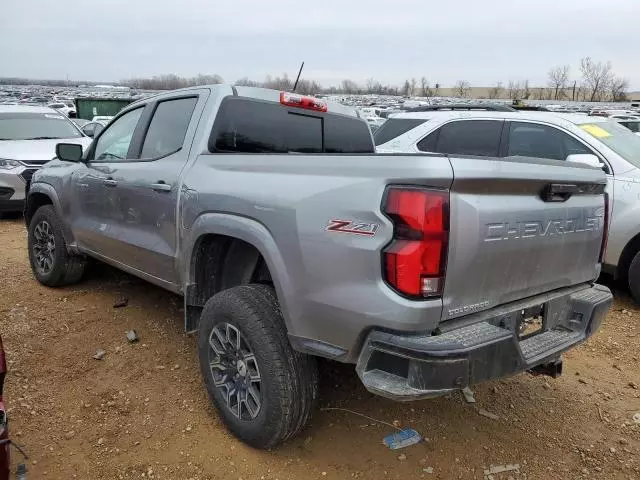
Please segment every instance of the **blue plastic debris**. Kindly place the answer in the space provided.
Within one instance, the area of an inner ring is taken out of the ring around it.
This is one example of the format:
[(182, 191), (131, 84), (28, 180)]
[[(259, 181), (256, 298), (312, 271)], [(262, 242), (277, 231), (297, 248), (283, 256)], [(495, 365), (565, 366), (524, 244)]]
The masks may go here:
[(418, 432), (410, 428), (406, 428), (402, 430), (384, 437), (383, 442), (384, 445), (393, 450), (399, 449), (422, 442), (423, 438)]

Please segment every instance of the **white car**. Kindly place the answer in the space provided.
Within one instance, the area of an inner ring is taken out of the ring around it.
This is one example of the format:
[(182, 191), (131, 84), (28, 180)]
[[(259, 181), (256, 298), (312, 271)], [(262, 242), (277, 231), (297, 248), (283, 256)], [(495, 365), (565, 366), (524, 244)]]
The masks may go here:
[(86, 148), (91, 142), (70, 119), (58, 111), (45, 107), (17, 105), (0, 105), (0, 213), (23, 211), (26, 185), (35, 171), (54, 158), (57, 142), (76, 143)]
[(51, 103), (47, 105), (49, 109), (50, 108), (54, 109), (64, 114), (68, 117), (76, 116), (76, 112), (75, 108), (67, 104), (61, 102), (57, 102), (55, 103)]
[(98, 115), (100, 116), (94, 116), (91, 121), (94, 122), (100, 122), (104, 124), (105, 125), (115, 117), (111, 116), (102, 116)]
[(108, 121), (96, 120), (98, 121), (91, 121), (85, 124), (80, 127), (83, 133), (87, 136), (93, 138), (107, 125)]
[(631, 120), (640, 119), (640, 115), (634, 114), (614, 114), (616, 115), (611, 115), (607, 118), (609, 118), (613, 120)]
[[(603, 257), (603, 268), (628, 285), (635, 301), (640, 303), (640, 195), (640, 138), (618, 123), (605, 117), (547, 112), (524, 111), (514, 112), (479, 111), (427, 111), (392, 115), (374, 135), (377, 153), (412, 153), (427, 152), (475, 157), (533, 157), (577, 162), (601, 168), (606, 172), (610, 222), (608, 241)], [(444, 157), (428, 157), (429, 162), (449, 160)], [(483, 178), (491, 171), (482, 171), (477, 174)], [(573, 185), (569, 187), (579, 190), (579, 186)], [(528, 221), (524, 218), (517, 221)]]

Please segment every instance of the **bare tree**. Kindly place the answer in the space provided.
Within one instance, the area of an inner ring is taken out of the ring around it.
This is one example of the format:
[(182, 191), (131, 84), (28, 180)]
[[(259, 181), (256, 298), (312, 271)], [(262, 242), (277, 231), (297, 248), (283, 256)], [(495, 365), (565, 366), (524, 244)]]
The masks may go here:
[(549, 70), (548, 75), (548, 83), (549, 87), (553, 89), (554, 93), (554, 99), (559, 100), (565, 97), (565, 91), (569, 79), (570, 69), (570, 65), (564, 65), (555, 67)]
[(540, 87), (541, 88), (535, 88), (532, 93), (532, 99), (537, 100), (544, 100), (545, 93), (544, 88)]
[(522, 85), (522, 99), (529, 99), (531, 95), (531, 93), (529, 85), (529, 80), (525, 80)]
[(405, 82), (402, 88), (402, 95), (407, 97), (410, 96), (411, 90), (411, 84), (409, 80), (405, 80)]
[(342, 91), (347, 94), (357, 94), (359, 91), (359, 86), (354, 81), (347, 79), (346, 79), (342, 81), (341, 86)]
[(432, 91), (430, 87), (429, 81), (423, 76), (421, 79), (421, 88), (422, 96), (427, 97), (433, 96), (432, 95)]
[(415, 96), (416, 94), (416, 87), (417, 83), (415, 78), (412, 78), (411, 81), (411, 96)]
[(581, 60), (580, 70), (583, 78), (583, 83), (590, 101), (597, 101), (602, 100), (609, 88), (613, 79), (612, 66), (610, 62), (594, 62), (590, 57), (586, 57)]
[(146, 78), (135, 78), (119, 82), (125, 85), (134, 88), (153, 90), (168, 90), (192, 86), (212, 84), (222, 83), (223, 81), (219, 75), (211, 74), (206, 75), (200, 74), (195, 77), (180, 77), (174, 74), (167, 74)]
[(464, 98), (470, 96), (471, 92), (471, 86), (469, 82), (465, 80), (460, 80), (455, 84), (454, 89), (454, 93), (455, 93), (457, 97)]
[(615, 102), (623, 102), (628, 100), (627, 91), (629, 87), (629, 84), (627, 80), (621, 77), (615, 77), (611, 79), (610, 87), (610, 91), (611, 99)]
[(518, 82), (511, 80), (508, 83), (507, 91), (510, 99), (512, 100), (516, 100), (521, 98), (522, 87), (519, 81)]
[(500, 98), (501, 94), (502, 94), (503, 86), (502, 82), (497, 82), (495, 86), (490, 89), (489, 88), (488, 97), (490, 99), (496, 99)]
[(256, 87), (260, 87), (260, 83), (256, 81), (251, 80), (247, 77), (243, 77), (243, 78), (237, 80), (234, 84), (234, 85), (239, 86)]

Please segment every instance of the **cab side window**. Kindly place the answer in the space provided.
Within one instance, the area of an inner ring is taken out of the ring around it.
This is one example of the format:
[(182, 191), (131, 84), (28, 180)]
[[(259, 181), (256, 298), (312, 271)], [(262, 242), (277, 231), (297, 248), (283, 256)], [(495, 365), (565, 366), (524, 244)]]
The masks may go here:
[(132, 137), (138, 122), (143, 111), (144, 107), (140, 107), (126, 113), (110, 124), (108, 128), (103, 131), (96, 143), (93, 157), (95, 161), (111, 162), (118, 161), (126, 161), (127, 155)]
[(141, 156), (142, 159), (154, 159), (166, 156), (177, 152), (182, 148), (188, 127), (197, 102), (197, 97), (189, 97), (163, 101), (158, 104), (152, 118), (143, 144)]

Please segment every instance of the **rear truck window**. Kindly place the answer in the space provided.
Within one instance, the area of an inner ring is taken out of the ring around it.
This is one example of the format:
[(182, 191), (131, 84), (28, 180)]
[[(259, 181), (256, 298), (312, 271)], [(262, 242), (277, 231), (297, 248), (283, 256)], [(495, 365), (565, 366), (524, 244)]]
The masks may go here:
[(242, 97), (228, 97), (223, 100), (209, 139), (209, 151), (221, 153), (341, 153), (350, 154), (374, 152), (374, 146), (368, 126), (365, 122), (355, 117), (289, 107), (276, 103)]
[(426, 119), (416, 119), (394, 118), (390, 118), (375, 132), (374, 137), (375, 146), (378, 146), (388, 142), (411, 130), (429, 120)]
[(616, 123), (607, 121), (607, 122), (588, 123), (577, 125), (583, 130), (604, 144), (634, 166), (640, 169), (640, 137), (632, 132), (628, 129)]

